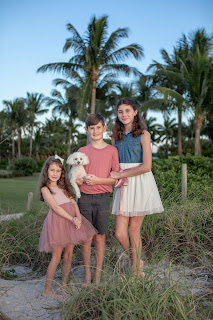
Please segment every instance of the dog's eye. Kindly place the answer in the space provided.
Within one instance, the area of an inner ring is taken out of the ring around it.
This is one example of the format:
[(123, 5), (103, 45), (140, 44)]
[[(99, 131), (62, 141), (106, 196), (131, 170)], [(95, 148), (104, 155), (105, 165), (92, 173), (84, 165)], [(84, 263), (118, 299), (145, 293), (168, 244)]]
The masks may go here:
[(82, 160), (82, 158), (79, 159)]
[(75, 158), (76, 161), (78, 158)]

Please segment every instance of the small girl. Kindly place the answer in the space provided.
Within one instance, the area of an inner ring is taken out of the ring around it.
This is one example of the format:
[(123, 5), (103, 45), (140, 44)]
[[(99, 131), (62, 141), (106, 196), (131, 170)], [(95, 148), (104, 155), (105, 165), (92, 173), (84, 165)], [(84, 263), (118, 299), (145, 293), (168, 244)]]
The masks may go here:
[(140, 235), (140, 231), (143, 220), (146, 215), (163, 212), (164, 211), (155, 181), (151, 171), (152, 157), (150, 135), (144, 128), (140, 114), (138, 111), (135, 101), (129, 98), (121, 98), (117, 104), (117, 116), (112, 133), (112, 142), (118, 150), (121, 172), (111, 172), (110, 176), (115, 179), (122, 179), (116, 184), (122, 187), (114, 189), (112, 213), (116, 215), (115, 235), (123, 248), (128, 253), (130, 248), (133, 274), (138, 268), (139, 275), (144, 276), (142, 270), (144, 262), (140, 259), (141, 255), (142, 245)]
[(74, 245), (88, 241), (92, 237), (97, 234), (97, 230), (92, 226), (88, 220), (81, 215), (78, 207), (74, 199), (74, 195), (69, 184), (63, 163), (63, 159), (56, 155), (48, 158), (43, 166), (41, 174), (40, 191), (40, 200), (46, 202), (50, 208), (49, 212), (44, 222), (41, 234), (40, 241), (39, 251), (52, 252), (52, 257), (47, 272), (45, 288), (42, 294), (44, 296), (56, 296), (52, 289), (52, 283), (56, 270), (61, 258), (63, 248), (64, 248), (63, 265), (62, 288), (66, 286), (71, 266)]

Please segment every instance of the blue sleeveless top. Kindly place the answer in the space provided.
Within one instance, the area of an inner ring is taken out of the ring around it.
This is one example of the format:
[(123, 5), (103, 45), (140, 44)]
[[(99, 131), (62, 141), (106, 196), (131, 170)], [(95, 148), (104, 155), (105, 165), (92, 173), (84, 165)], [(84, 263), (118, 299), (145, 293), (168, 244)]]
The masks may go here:
[(141, 142), (141, 135), (137, 136), (139, 137), (134, 138), (132, 132), (127, 133), (129, 134), (124, 134), (122, 140), (115, 140), (115, 145), (118, 150), (119, 158), (119, 163), (142, 163), (143, 161), (143, 152)]

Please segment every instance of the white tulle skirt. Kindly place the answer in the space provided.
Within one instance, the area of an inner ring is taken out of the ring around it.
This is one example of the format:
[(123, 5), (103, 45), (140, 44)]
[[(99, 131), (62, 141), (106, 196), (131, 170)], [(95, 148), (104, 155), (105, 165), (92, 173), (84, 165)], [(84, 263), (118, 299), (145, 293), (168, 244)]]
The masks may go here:
[[(149, 214), (159, 213), (164, 211), (160, 197), (154, 177), (151, 171), (143, 174), (136, 176), (128, 178), (128, 185), (120, 188), (114, 188), (113, 201), (112, 210), (112, 214), (127, 216), (129, 217), (138, 216), (151, 215)], [(123, 170), (130, 168), (139, 166), (141, 163), (120, 163), (120, 168)]]

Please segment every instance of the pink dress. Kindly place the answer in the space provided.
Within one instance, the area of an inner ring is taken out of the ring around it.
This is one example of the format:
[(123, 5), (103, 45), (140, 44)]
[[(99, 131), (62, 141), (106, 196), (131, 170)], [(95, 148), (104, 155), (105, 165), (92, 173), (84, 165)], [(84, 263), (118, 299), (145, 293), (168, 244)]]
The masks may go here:
[[(82, 220), (80, 229), (76, 229), (73, 223), (65, 218), (62, 217), (56, 213), (50, 208), (49, 212), (44, 222), (43, 227), (41, 234), (39, 247), (39, 251), (46, 252), (52, 252), (57, 246), (61, 246), (64, 248), (69, 244), (78, 244), (83, 243), (93, 236), (99, 232), (95, 229), (92, 225), (85, 217), (81, 215)], [(51, 187), (51, 190), (56, 194), (52, 194), (53, 197), (60, 206), (68, 213), (73, 217), (75, 217), (75, 211), (74, 204), (70, 200), (64, 193), (63, 190), (56, 187)]]

